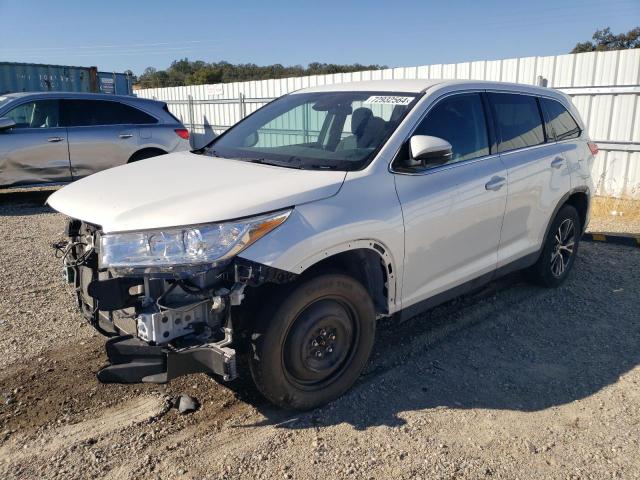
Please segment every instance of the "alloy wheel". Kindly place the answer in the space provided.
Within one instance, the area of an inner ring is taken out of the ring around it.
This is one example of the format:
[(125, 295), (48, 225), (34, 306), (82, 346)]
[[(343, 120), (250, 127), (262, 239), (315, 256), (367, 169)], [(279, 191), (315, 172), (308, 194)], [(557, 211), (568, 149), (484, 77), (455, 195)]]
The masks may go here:
[(575, 224), (572, 219), (566, 218), (559, 226), (554, 237), (554, 243), (550, 261), (550, 266), (553, 276), (557, 278), (561, 277), (567, 269), (574, 253), (575, 245), (576, 231)]

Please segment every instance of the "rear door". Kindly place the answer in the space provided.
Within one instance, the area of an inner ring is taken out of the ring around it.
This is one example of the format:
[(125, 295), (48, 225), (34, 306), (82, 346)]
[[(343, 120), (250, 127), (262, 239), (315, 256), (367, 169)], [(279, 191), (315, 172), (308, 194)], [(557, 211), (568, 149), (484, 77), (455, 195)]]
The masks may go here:
[(554, 138), (562, 152), (562, 154), (567, 162), (567, 167), (573, 175), (572, 182), (572, 189), (579, 185), (584, 185), (586, 180), (590, 180), (591, 176), (591, 166), (589, 162), (591, 153), (585, 141), (579, 141), (582, 131), (578, 123), (569, 111), (562, 103), (554, 99), (546, 98), (540, 98), (540, 100), (544, 115), (547, 133), (550, 138)]
[(493, 150), (481, 92), (453, 94), (438, 101), (428, 112), (413, 134), (435, 136), (447, 140), (453, 147), (453, 157), (447, 164), (421, 167), (395, 175), (396, 187), (403, 213), (405, 228), (405, 257), (402, 295), (404, 308), (481, 277), (492, 274), (496, 266), (498, 247), (507, 194), (506, 171), (497, 154)]
[(158, 122), (153, 117), (137, 109), (116, 101), (104, 100), (76, 100), (68, 99), (62, 101), (62, 120), (68, 128), (69, 153), (73, 178), (77, 179), (108, 168), (127, 163), (132, 154), (137, 150), (140, 142), (138, 125)]
[(530, 254), (535, 256), (541, 247), (547, 227), (558, 203), (571, 188), (570, 174), (562, 147), (545, 131), (539, 99), (534, 95), (506, 92), (492, 92), (488, 96), (498, 135), (500, 157), (507, 169), (508, 177), (508, 196), (498, 255), (498, 266), (500, 267)]
[(12, 108), (1, 116), (14, 120), (16, 126), (11, 129), (0, 131), (0, 185), (4, 186), (66, 182), (71, 181), (66, 129), (59, 126), (59, 101), (54, 99), (42, 99), (24, 102)]

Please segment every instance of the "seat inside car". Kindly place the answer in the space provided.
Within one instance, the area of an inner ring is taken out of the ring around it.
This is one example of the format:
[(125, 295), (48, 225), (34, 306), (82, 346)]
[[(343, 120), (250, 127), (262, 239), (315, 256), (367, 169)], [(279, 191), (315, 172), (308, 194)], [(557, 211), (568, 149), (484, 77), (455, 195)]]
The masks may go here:
[(351, 131), (352, 135), (342, 140), (336, 149), (343, 150), (361, 148), (368, 148), (377, 145), (385, 131), (386, 123), (383, 119), (373, 115), (371, 109), (365, 107), (361, 107), (354, 110), (351, 117)]

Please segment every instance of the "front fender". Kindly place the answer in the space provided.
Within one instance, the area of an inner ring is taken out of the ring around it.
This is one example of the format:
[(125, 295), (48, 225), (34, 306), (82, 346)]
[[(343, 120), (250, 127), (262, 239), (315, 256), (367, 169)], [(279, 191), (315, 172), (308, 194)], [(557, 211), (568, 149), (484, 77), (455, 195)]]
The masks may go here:
[(342, 252), (364, 248), (377, 252), (393, 276), (393, 285), (389, 285), (389, 297), (394, 299), (393, 310), (398, 310), (399, 299), (395, 292), (400, 290), (399, 282), (402, 278), (404, 251), (404, 229), (401, 209), (395, 190), (392, 173), (387, 172), (371, 175), (364, 175), (360, 172), (350, 172), (339, 192), (333, 197), (296, 206), (286, 222), (241, 253), (240, 257), (293, 273), (299, 274), (321, 261)]

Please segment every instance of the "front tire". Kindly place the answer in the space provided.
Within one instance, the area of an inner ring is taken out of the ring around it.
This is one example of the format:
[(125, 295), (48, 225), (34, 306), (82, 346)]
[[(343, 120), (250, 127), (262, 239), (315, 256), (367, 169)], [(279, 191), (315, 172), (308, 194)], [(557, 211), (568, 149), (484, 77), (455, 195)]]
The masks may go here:
[(291, 290), (283, 291), (279, 298), (275, 299), (265, 313), (272, 312), (259, 319), (254, 332), (251, 336), (250, 370), (258, 390), (271, 402), (281, 407), (302, 410), (308, 410), (330, 402), (341, 395), (353, 385), (365, 366), (373, 346), (375, 330), (375, 312), (372, 300), (364, 287), (353, 278), (342, 274), (323, 274), (303, 281)]
[(559, 211), (552, 224), (544, 244), (543, 250), (537, 262), (528, 271), (529, 277), (533, 282), (546, 287), (556, 287), (562, 284), (566, 279), (573, 266), (577, 254), (582, 227), (577, 210), (572, 205), (565, 205)]

